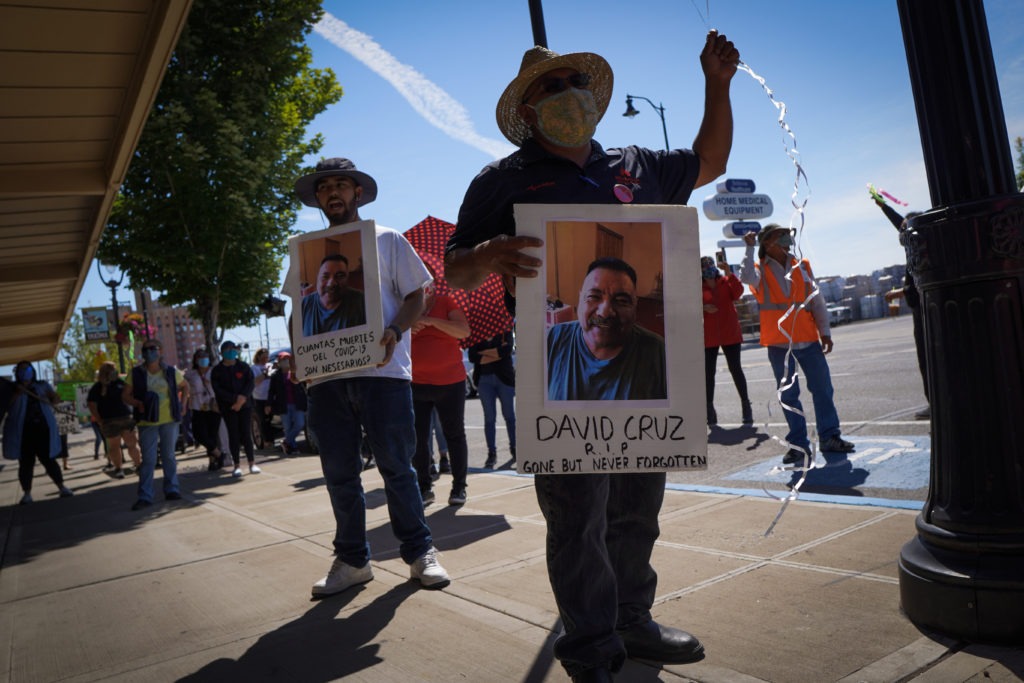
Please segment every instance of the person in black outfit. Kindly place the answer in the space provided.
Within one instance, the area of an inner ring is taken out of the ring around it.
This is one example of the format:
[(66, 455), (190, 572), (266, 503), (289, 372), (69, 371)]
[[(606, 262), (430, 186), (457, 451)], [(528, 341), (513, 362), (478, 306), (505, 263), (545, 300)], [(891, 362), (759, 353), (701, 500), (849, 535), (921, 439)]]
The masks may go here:
[(18, 476), (23, 492), (20, 504), (32, 503), (31, 493), (34, 463), (37, 459), (58, 488), (60, 497), (70, 497), (74, 493), (64, 485), (62, 472), (56, 461), (61, 452), (61, 444), (53, 408), (59, 399), (49, 383), (36, 380), (35, 368), (27, 361), (20, 361), (15, 368), (15, 384), (3, 393), (11, 395), (6, 406), (8, 413), (3, 432), (3, 458), (19, 460)]
[[(514, 277), (538, 277), (542, 261), (530, 250), (544, 245), (540, 239), (516, 234), (514, 205), (525, 204), (686, 204), (694, 188), (705, 185), (724, 173), (732, 144), (733, 120), (728, 90), (740, 59), (733, 42), (711, 29), (699, 58), (704, 76), (704, 116), (691, 150), (654, 151), (633, 146), (604, 149), (592, 136), (611, 99), (613, 77), (608, 63), (593, 52), (560, 55), (538, 45), (525, 52), (519, 73), (500, 96), (496, 113), (499, 129), (519, 150), (485, 167), (469, 186), (446, 250), (445, 276), (452, 288), (475, 289), (494, 271), (502, 275), (509, 293), (514, 295)], [(554, 644), (554, 654), (575, 682), (610, 681), (627, 657), (666, 663), (687, 663), (704, 657), (704, 646), (690, 633), (654, 622), (650, 609), (656, 595), (657, 576), (649, 561), (659, 532), (658, 519), (666, 483), (665, 472), (534, 476), (534, 485), (547, 528), (548, 573), (565, 632)]]
[[(924, 330), (923, 315), (920, 304), (920, 295), (917, 289), (913, 274), (909, 266), (905, 271), (903, 288), (889, 292), (885, 296), (886, 300), (891, 301), (902, 296), (905, 299), (912, 314), (913, 332), (919, 366), (925, 398), (929, 403), (920, 411), (915, 414), (915, 418), (921, 420), (929, 420), (931, 416), (930, 411), (930, 399), (926, 367), (926, 348), (924, 338)], [(899, 233), (901, 243), (905, 246), (904, 239), (906, 220), (918, 216), (921, 212), (911, 212), (903, 217), (876, 194), (872, 194), (873, 199)]]
[(239, 359), (239, 349), (235, 342), (229, 340), (222, 343), (220, 348), (222, 359), (211, 371), (211, 380), (221, 417), (225, 423), (228, 434), (229, 447), (234, 465), (232, 476), (238, 478), (242, 476), (240, 465), (240, 451), (243, 446), (246, 453), (250, 473), (257, 474), (261, 471), (254, 461), (254, 450), (252, 438), (252, 393), (254, 385), (253, 375), (249, 365)]

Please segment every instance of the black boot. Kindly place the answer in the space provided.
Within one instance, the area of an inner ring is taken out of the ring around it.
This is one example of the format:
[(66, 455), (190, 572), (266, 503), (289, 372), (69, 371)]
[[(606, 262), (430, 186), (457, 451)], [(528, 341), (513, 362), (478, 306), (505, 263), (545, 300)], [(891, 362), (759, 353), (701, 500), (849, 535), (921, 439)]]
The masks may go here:
[(750, 402), (745, 399), (742, 403), (742, 421), (744, 425), (752, 425), (754, 421), (752, 414), (752, 406)]
[(707, 405), (707, 424), (710, 426), (717, 424), (717, 415), (713, 404), (709, 402)]

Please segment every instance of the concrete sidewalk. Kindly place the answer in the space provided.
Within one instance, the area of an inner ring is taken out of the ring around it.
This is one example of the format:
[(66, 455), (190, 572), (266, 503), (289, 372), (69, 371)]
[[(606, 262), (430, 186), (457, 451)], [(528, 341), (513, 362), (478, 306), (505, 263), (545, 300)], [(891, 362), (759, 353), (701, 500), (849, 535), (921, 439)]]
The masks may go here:
[[(309, 586), (329, 568), (333, 522), (317, 456), (257, 455), (264, 473), (240, 478), (205, 472), (205, 457), (194, 449), (179, 458), (184, 502), (157, 504), (142, 513), (130, 512), (135, 486), (134, 476), (118, 482), (102, 473), (88, 443), (73, 444), (68, 483), (77, 495), (63, 500), (37, 464), (32, 505), (18, 506), (17, 462), (7, 462), (0, 475), (3, 554), (0, 575), (0, 681), (329, 681), (412, 682), (567, 681), (551, 652), (557, 620), (544, 563), (544, 526), (529, 477), (507, 472), (471, 472), (467, 506), (430, 505), (427, 514), (442, 561), (454, 581), (443, 591), (421, 591), (398, 556), (389, 525), (382, 484), (375, 470), (364, 475), (375, 581), (325, 600), (311, 601)], [(900, 614), (896, 563), (901, 546), (914, 535), (914, 511), (884, 507), (797, 501), (789, 505), (771, 535), (763, 535), (781, 509), (774, 499), (671, 489), (667, 490), (654, 565), (660, 576), (655, 618), (699, 635), (708, 655), (697, 664), (656, 668), (629, 661), (617, 681), (1009, 681), (1024, 678), (1024, 649), (973, 646), (923, 634)], [(447, 476), (437, 484), (439, 502), (447, 496)]]

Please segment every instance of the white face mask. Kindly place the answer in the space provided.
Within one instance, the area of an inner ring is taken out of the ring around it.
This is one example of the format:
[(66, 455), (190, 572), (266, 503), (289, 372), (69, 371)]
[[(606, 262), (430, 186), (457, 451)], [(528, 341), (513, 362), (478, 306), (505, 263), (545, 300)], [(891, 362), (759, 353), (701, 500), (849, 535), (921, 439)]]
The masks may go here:
[(545, 139), (558, 146), (568, 148), (580, 147), (590, 141), (596, 129), (599, 118), (592, 91), (570, 87), (531, 106), (537, 114), (536, 127)]

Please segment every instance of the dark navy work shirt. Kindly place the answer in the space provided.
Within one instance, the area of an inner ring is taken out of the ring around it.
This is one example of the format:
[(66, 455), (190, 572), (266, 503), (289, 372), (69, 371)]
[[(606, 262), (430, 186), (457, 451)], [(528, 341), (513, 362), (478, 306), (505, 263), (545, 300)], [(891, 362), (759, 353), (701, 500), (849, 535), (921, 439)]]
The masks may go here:
[(634, 204), (686, 204), (699, 174), (700, 160), (692, 150), (656, 151), (635, 146), (605, 150), (595, 141), (591, 141), (592, 153), (582, 170), (573, 161), (550, 154), (532, 139), (527, 139), (521, 148), (509, 156), (486, 166), (470, 184), (460, 210), (456, 229), (449, 239), (447, 249), (468, 248), (502, 234), (515, 235), (513, 208), (514, 204), (619, 204), (613, 190), (617, 183), (631, 188)]

